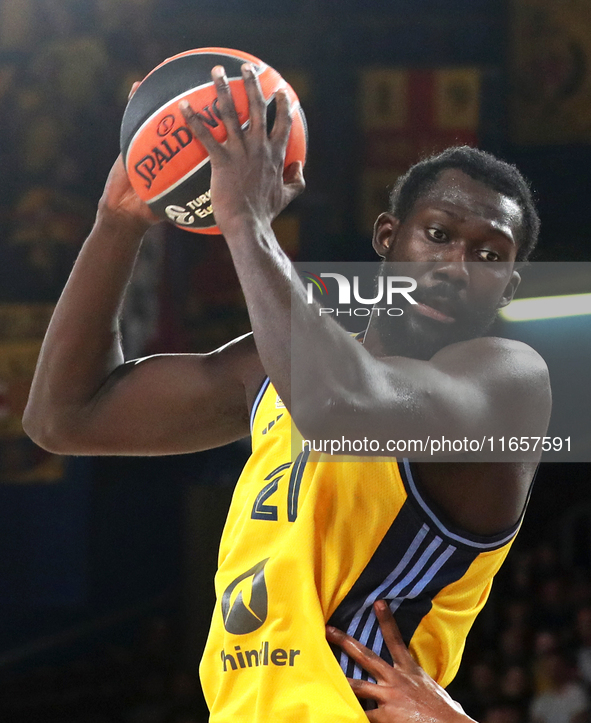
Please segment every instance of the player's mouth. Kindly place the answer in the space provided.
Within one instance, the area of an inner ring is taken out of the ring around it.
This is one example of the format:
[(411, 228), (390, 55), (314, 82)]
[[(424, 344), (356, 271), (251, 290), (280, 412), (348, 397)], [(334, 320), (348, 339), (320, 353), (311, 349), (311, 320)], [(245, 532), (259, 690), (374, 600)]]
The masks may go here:
[(413, 306), (414, 310), (418, 313), (441, 323), (449, 324), (457, 322), (453, 314), (452, 310), (447, 308), (445, 304), (445, 310), (441, 309), (437, 309), (430, 305), (420, 302)]

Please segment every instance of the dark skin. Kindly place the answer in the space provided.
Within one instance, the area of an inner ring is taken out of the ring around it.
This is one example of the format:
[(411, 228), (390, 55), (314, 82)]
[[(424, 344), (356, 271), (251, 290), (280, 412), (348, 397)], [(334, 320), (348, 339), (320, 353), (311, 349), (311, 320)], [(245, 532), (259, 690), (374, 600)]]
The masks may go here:
[[(489, 400), (489, 432), (495, 429), (498, 436), (506, 433), (509, 418), (522, 413), (547, 415), (549, 408), (548, 389), (541, 379), (535, 403), (523, 408), (523, 396), (501, 399), (503, 381), (496, 375), (505, 373), (518, 355), (523, 355), (520, 364), (521, 374), (530, 374), (529, 363), (539, 369), (539, 358), (529, 349), (497, 339), (469, 339), (473, 329), (468, 314), (477, 308), (476, 325), (481, 321), (482, 333), (494, 311), (510, 303), (520, 281), (514, 262), (519, 246), (519, 231), (523, 214), (517, 204), (456, 169), (442, 171), (433, 187), (418, 200), (402, 225), (391, 213), (384, 213), (376, 221), (373, 243), (375, 251), (396, 271), (416, 278), (419, 286), (413, 295), (420, 303), (415, 307), (408, 305), (404, 316), (394, 320), (373, 316), (367, 331), (365, 345), (377, 355), (398, 355), (426, 360), (443, 368), (458, 361), (458, 372), (466, 360), (458, 360), (458, 352), (468, 357), (468, 367), (481, 366), (482, 377), (488, 375), (496, 387), (492, 392), (498, 396)], [(429, 495), (458, 525), (473, 533), (491, 534), (508, 527), (517, 520), (523, 508), (536, 463), (498, 464), (447, 461), (443, 463), (415, 464), (415, 475)], [(508, 354), (502, 369), (489, 367), (503, 354)], [(487, 508), (483, 515), (481, 499), (487, 499)], [(450, 336), (458, 346), (449, 347)], [(493, 420), (496, 408), (500, 408), (497, 419)], [(447, 437), (455, 436), (448, 426)]]
[[(247, 130), (241, 130), (223, 69), (213, 69), (220, 112), (229, 136), (220, 146), (189, 108), (182, 109), (188, 123), (209, 152), (212, 166), (212, 201), (216, 218), (232, 255), (249, 310), (254, 332), (208, 355), (161, 355), (125, 363), (119, 341), (117, 318), (143, 234), (155, 220), (131, 190), (120, 158), (111, 171), (92, 231), (76, 263), (47, 332), (23, 422), (26, 431), (39, 445), (61, 454), (166, 454), (190, 452), (222, 445), (248, 435), (248, 414), (261, 381), (268, 374), (305, 438), (373, 436), (378, 439), (421, 437), (428, 419), (431, 433), (450, 436), (450, 429), (470, 430), (470, 437), (480, 438), (498, 427), (506, 434), (544, 435), (550, 411), (550, 393), (546, 365), (530, 347), (506, 340), (450, 338), (442, 316), (458, 312), (426, 293), (429, 285), (444, 283), (455, 290), (457, 308), (494, 308), (509, 302), (518, 280), (512, 269), (521, 227), (520, 213), (512, 201), (456, 170), (442, 173), (431, 193), (419, 200), (404, 223), (385, 213), (377, 221), (373, 247), (389, 262), (426, 262), (430, 267), (419, 280), (421, 308), (408, 315), (411, 331), (430, 346), (428, 358), (410, 347), (410, 332), (400, 332), (400, 350), (391, 349), (372, 317), (364, 346), (353, 340), (332, 319), (320, 318), (306, 301), (304, 288), (291, 278), (291, 264), (278, 245), (270, 222), (304, 187), (300, 163), (283, 172), (283, 160), (291, 123), (288, 95), (278, 92), (276, 121), (270, 137), (266, 131), (266, 106), (252, 70), (244, 67), (244, 79), (249, 99), (251, 122)], [(536, 463), (536, 459), (523, 464), (417, 464), (421, 484), (453, 521), (473, 533), (492, 534), (505, 529), (519, 518)], [(290, 326), (294, 337), (306, 339), (305, 352), (291, 354)]]
[(434, 183), (416, 202), (402, 225), (391, 213), (383, 213), (376, 221), (373, 245), (378, 255), (383, 258), (389, 272), (409, 275), (416, 279), (418, 285), (412, 296), (420, 304), (407, 306), (405, 315), (394, 320), (381, 316), (372, 320), (367, 340), (385, 356), (399, 355), (428, 360), (444, 346), (481, 336), (500, 308), (509, 304), (521, 279), (513, 264), (519, 245), (518, 231), (522, 221), (522, 213), (517, 203), (496, 192), (457, 169), (444, 169)]
[(350, 636), (333, 627), (327, 627), (327, 639), (342, 649), (374, 678), (376, 683), (355, 679), (348, 679), (355, 694), (360, 698), (374, 701), (378, 705), (375, 710), (367, 711), (369, 723), (463, 723), (475, 723), (425, 671), (411, 657), (403, 641), (395, 621), (385, 601), (375, 601), (374, 610), (380, 625), (384, 641), (392, 657), (393, 665), (389, 665), (372, 651)]

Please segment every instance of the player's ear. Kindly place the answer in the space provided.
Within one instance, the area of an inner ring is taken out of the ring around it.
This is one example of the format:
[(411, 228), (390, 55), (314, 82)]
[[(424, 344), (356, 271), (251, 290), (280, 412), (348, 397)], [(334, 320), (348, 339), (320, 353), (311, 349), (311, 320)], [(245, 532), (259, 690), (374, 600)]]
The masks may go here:
[(513, 270), (511, 278), (504, 291), (503, 295), (500, 300), (498, 308), (502, 308), (508, 305), (512, 300), (521, 281), (521, 277), (519, 273), (515, 270)]
[(376, 252), (381, 258), (385, 258), (394, 243), (399, 225), (399, 220), (389, 212), (384, 212), (379, 215), (375, 222), (372, 243), (373, 247)]

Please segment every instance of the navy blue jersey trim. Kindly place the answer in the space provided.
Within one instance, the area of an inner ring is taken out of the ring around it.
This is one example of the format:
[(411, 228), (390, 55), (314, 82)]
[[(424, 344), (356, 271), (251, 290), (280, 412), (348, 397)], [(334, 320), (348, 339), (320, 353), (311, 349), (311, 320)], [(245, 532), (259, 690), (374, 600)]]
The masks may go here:
[(522, 520), (526, 504), (518, 522), (506, 530), (495, 535), (485, 536), (479, 536), (457, 528), (448, 522), (444, 522), (426, 501), (421, 493), (413, 476), (409, 459), (405, 457), (399, 467), (403, 482), (409, 495), (418, 505), (422, 511), (446, 538), (456, 543), (483, 550), (492, 550), (497, 549), (505, 545), (516, 535)]
[(261, 401), (270, 383), (270, 378), (266, 377), (262, 383), (260, 388), (255, 398), (251, 412), (250, 419), (250, 429), (252, 434), (254, 424), (255, 416)]
[[(455, 543), (440, 531), (426, 515), (409, 493), (407, 498), (361, 573), (331, 617), (329, 623), (343, 630), (382, 657), (388, 659), (372, 604), (379, 599), (387, 600), (391, 610), (395, 616), (405, 643), (408, 645), (421, 621), (431, 608), (433, 598), (446, 586), (461, 579), (482, 550), (471, 546)], [(343, 670), (348, 677), (363, 678), (364, 674), (361, 668), (342, 651), (334, 651)]]

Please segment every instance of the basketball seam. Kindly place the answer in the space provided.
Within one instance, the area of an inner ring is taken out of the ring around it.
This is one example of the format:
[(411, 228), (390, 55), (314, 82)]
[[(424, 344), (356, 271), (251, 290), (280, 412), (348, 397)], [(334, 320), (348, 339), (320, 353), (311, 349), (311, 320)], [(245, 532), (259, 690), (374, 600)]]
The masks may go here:
[[(155, 111), (138, 127), (129, 143), (125, 159), (125, 166), (127, 170), (127, 162), (133, 147), (138, 137), (146, 126), (148, 124), (159, 114), (163, 112), (164, 109), (176, 102), (178, 102), (186, 96), (204, 88), (213, 86), (214, 85), (213, 81), (194, 87), (176, 96), (160, 107)], [(227, 81), (239, 80), (242, 78), (236, 77), (231, 77)]]
[[(224, 57), (230, 58), (237, 61), (242, 61), (243, 64), (248, 62), (252, 63), (252, 61), (247, 60), (243, 57), (226, 52), (217, 52), (214, 53), (210, 50), (200, 49), (196, 51), (187, 51), (174, 56), (164, 61), (154, 68), (143, 80), (147, 78), (159, 69), (167, 64), (176, 60), (180, 57), (188, 57), (198, 55), (204, 55), (213, 54)], [(261, 72), (269, 66), (262, 61), (258, 61), (256, 64)]]
[(158, 201), (191, 177), (205, 165), (210, 160), (210, 156), (207, 156), (195, 166), (181, 178), (179, 179), (159, 194), (146, 202), (148, 206), (150, 206)]

